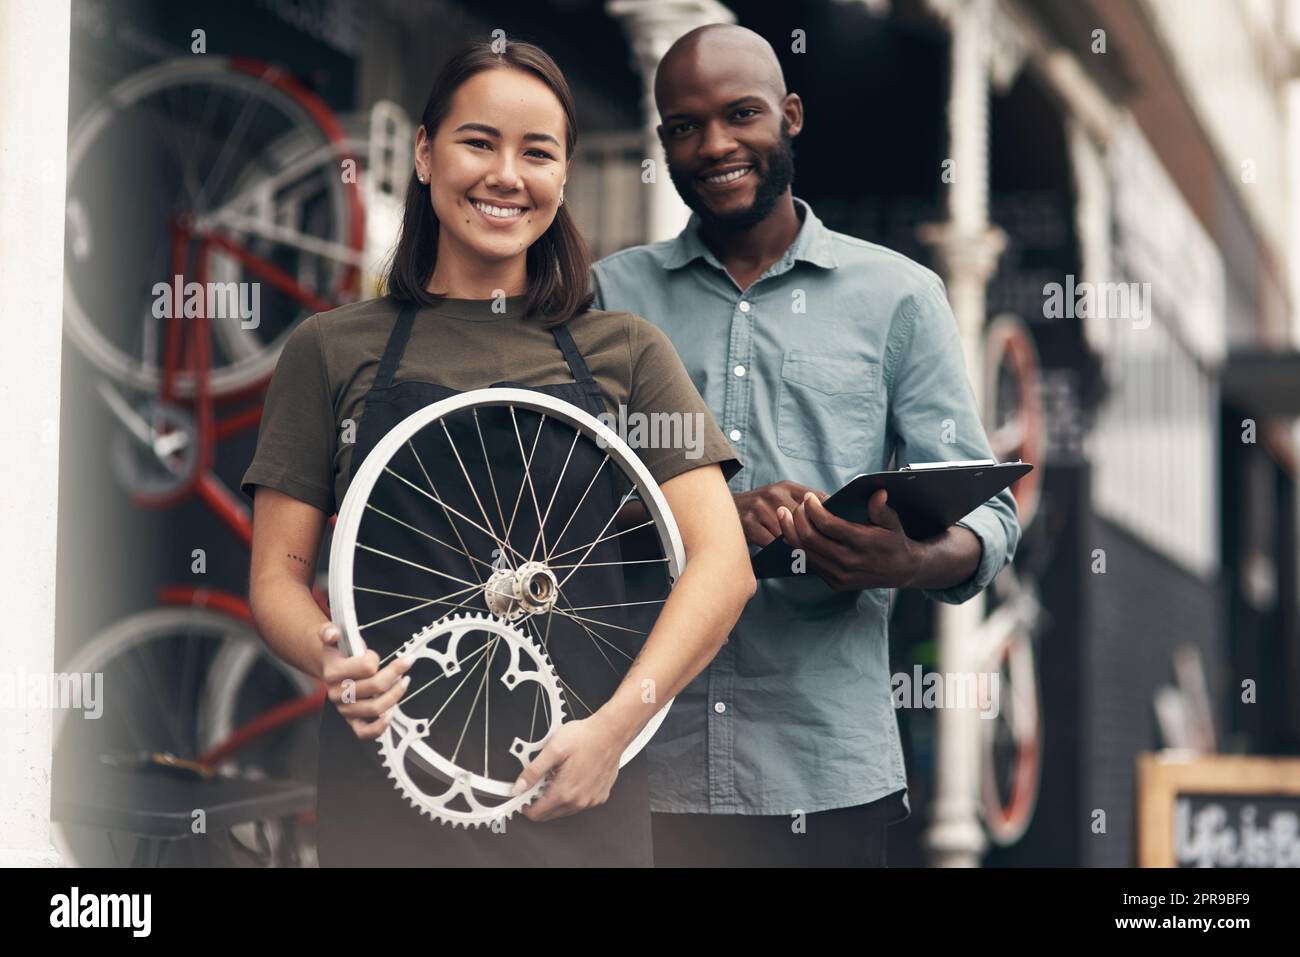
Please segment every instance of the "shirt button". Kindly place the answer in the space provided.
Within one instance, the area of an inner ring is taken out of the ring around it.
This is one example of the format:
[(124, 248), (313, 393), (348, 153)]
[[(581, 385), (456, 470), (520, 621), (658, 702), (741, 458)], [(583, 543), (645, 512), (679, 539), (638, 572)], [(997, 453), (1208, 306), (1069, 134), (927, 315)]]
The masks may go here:
[(739, 377), (744, 376), (746, 372), (746, 368), (742, 365), (736, 365), (733, 371), (735, 375)]
[(739, 441), (741, 437), (741, 431), (733, 429), (729, 434), (729, 438), (733, 441)]
[(750, 310), (750, 303), (747, 301), (741, 301), (739, 304), (739, 309), (744, 313), (748, 313)]
[(718, 714), (722, 714), (726, 712), (726, 703), (719, 701), (714, 704), (714, 711)]

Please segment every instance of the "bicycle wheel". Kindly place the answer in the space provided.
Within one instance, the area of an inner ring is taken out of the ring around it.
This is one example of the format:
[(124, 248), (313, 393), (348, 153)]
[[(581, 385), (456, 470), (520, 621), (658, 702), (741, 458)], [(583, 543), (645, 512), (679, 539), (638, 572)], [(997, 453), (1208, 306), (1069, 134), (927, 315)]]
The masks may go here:
[[(228, 737), (235, 719), (254, 700), (260, 708), (297, 699), (314, 688), (314, 682), (266, 652), (255, 632), (242, 621), (209, 609), (178, 607), (152, 609), (126, 617), (92, 638), (62, 667), (65, 674), (101, 674), (105, 700), (100, 718), (90, 720), (75, 712), (57, 710), (54, 719), (54, 793), (56, 806), (73, 801), (76, 794), (95, 791), (101, 767), (146, 753), (163, 752), (194, 762)], [(180, 841), (168, 854), (171, 865), (210, 866), (223, 863), (266, 863), (302, 852), (284, 845), (290, 838), (273, 822), (260, 822), (245, 829), (247, 839), (255, 829), (262, 853), (226, 853), (234, 848), (197, 840)], [(267, 734), (246, 766), (230, 761), (221, 772), (288, 777), (296, 764), (313, 759), (314, 722), (300, 723)], [(65, 862), (73, 866), (116, 866), (122, 863), (118, 842), (130, 839), (96, 826), (57, 820), (52, 828), (55, 843)]]
[[(324, 701), (323, 685), (272, 655), (254, 631), (235, 640), (227, 640), (213, 657), (198, 706), (199, 753), (221, 773), (253, 779), (276, 778), (316, 783), (319, 713)], [(297, 821), (260, 820), (234, 826), (231, 837), (254, 859), (296, 867), (317, 867), (315, 829)]]
[(997, 461), (1010, 461), (1013, 456), (1038, 466), (1011, 485), (1022, 529), (1028, 528), (1035, 518), (1041, 498), (1044, 469), (1042, 465), (1046, 442), (1047, 420), (1043, 406), (1042, 388), (1039, 372), (1041, 366), (1031, 332), (1024, 322), (1014, 314), (1006, 313), (993, 319), (985, 331), (985, 384), (984, 407), (991, 448)]
[(998, 661), (1000, 693), (998, 714), (994, 719), (982, 720), (981, 803), (983, 819), (991, 839), (998, 846), (1008, 846), (1020, 840), (1031, 823), (1039, 789), (1042, 754), (1042, 731), (1032, 642), (1023, 630), (1017, 629), (1002, 648)]
[[(229, 316), (215, 323), (210, 390), (217, 397), (240, 391), (270, 376), (287, 333), (305, 314), (331, 307), (355, 281), (364, 245), (363, 212), (357, 187), (338, 173), (350, 145), (337, 121), (320, 100), (274, 68), (241, 59), (197, 57), (163, 63), (124, 79), (79, 120), (69, 137), (65, 291), (65, 325), (70, 340), (93, 365), (122, 385), (153, 393), (160, 384), (165, 321), (154, 317), (154, 285), (182, 274), (184, 281), (239, 282), (258, 284), (259, 304), (256, 328)], [(194, 396), (194, 375), (183, 370), (173, 385), (178, 396)]]
[[(411, 684), (378, 746), (391, 775), (416, 809), (442, 822), (476, 826), (508, 816), (536, 796), (538, 788), (511, 798), (510, 786), (559, 723), (598, 711), (624, 678), (685, 562), (679, 533), (660, 488), (631, 449), (597, 419), (570, 404), (527, 389), (493, 388), (468, 392), (427, 406), (403, 420), (383, 437), (359, 467), (340, 510), (330, 559), (330, 602), (348, 653), (374, 649), (384, 664), (400, 653), (412, 658)], [(667, 701), (620, 758), (625, 765), (657, 731), (671, 702)], [(567, 457), (534, 456), (543, 431)], [(638, 497), (645, 511), (629, 521), (625, 518)], [(396, 544), (376, 549), (379, 538)]]

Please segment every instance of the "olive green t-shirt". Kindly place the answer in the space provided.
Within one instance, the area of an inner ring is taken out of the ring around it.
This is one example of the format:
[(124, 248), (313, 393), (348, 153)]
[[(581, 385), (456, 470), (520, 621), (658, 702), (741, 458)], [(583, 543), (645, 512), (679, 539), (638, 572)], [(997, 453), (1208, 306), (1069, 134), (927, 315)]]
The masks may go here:
[[(257, 485), (273, 488), (332, 515), (342, 503), (348, 487), (355, 438), (364, 423), (364, 403), (400, 307), (393, 299), (383, 298), (355, 303), (309, 317), (288, 335), (267, 393), (254, 458), (240, 485), (251, 497)], [(632, 413), (684, 413), (694, 425), (694, 433), (683, 427), (678, 447), (635, 447), (635, 451), (658, 483), (703, 465), (719, 463), (728, 478), (741, 467), (736, 454), (719, 429), (666, 336), (648, 321), (626, 312), (592, 311), (570, 319), (568, 327), (614, 417), (622, 406), (632, 424)], [(574, 381), (549, 328), (536, 319), (523, 317), (524, 297), (513, 297), (494, 310), (492, 300), (447, 300), (418, 312), (394, 382), (422, 381), (464, 392), (507, 380), (531, 387)]]

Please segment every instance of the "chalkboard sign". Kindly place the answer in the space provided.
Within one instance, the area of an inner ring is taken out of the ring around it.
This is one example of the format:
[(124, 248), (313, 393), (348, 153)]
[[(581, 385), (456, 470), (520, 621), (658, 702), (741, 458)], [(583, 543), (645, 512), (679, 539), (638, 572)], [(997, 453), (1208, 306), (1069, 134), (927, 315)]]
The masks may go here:
[(1300, 867), (1300, 759), (1233, 756), (1184, 757), (1166, 752), (1138, 756), (1138, 864), (1145, 867)]

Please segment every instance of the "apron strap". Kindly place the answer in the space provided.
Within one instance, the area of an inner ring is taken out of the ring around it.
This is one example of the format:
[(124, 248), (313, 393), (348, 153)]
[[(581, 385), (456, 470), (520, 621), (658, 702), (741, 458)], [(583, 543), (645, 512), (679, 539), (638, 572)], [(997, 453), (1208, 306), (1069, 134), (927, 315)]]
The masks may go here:
[[(413, 303), (406, 303), (402, 307), (390, 333), (372, 388), (380, 389), (390, 387), (409, 339), (418, 306)], [(552, 327), (553, 336), (575, 381), (603, 405), (604, 398), (570, 332), (566, 323)]]
[(570, 332), (566, 322), (552, 327), (553, 336), (575, 381), (585, 389), (603, 408), (604, 398)]
[(393, 326), (372, 387), (377, 389), (390, 387), (407, 344), (418, 307), (416, 304), (407, 302), (403, 305)]

